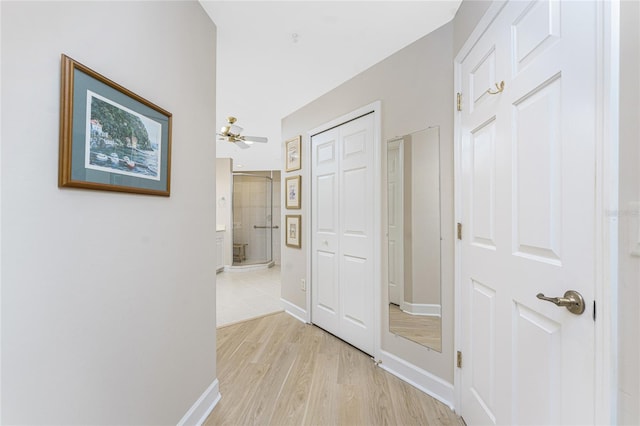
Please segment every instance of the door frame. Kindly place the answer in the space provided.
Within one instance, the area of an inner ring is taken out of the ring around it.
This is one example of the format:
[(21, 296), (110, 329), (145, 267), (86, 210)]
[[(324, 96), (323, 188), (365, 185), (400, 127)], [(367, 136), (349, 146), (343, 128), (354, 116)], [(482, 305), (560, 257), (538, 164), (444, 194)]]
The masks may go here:
[[(614, 213), (618, 210), (618, 184), (619, 60), (619, 0), (607, 2), (597, 2), (597, 49), (598, 65), (596, 73), (597, 85), (595, 168), (596, 173), (595, 190), (595, 263), (594, 267), (597, 313), (606, 313), (597, 316), (595, 327), (595, 346), (594, 363), (595, 373), (594, 418), (595, 424), (615, 424), (617, 419), (617, 321), (613, 313), (617, 312), (618, 272), (618, 225)], [(502, 10), (506, 2), (494, 1), (480, 21), (454, 59), (454, 100), (462, 87), (462, 63), (480, 38)], [(454, 207), (455, 223), (462, 222), (462, 173), (461, 158), (462, 150), (461, 115), (457, 110), (454, 115), (454, 186), (455, 190)], [(455, 320), (454, 331), (455, 353), (463, 344), (462, 313), (466, 307), (462, 305), (461, 261), (462, 245), (460, 240), (455, 241)], [(461, 407), (462, 393), (462, 373), (453, 359), (454, 377), (455, 407)]]
[(313, 211), (312, 202), (312, 196), (313, 186), (311, 180), (312, 153), (311, 148), (311, 140), (313, 136), (341, 125), (365, 115), (372, 113), (374, 122), (373, 127), (373, 160), (372, 169), (374, 182), (373, 205), (373, 243), (374, 241), (372, 264), (375, 269), (373, 273), (374, 303), (374, 358), (379, 360), (381, 343), (381, 299), (382, 283), (381, 276), (382, 272), (381, 265), (381, 235), (382, 225), (381, 210), (382, 206), (381, 195), (381, 163), (382, 159), (381, 152), (381, 101), (375, 101), (323, 124), (307, 132), (308, 148), (302, 162), (303, 168), (308, 171), (304, 174), (309, 177), (308, 182), (308, 190), (303, 191), (303, 203), (308, 206), (308, 213), (303, 226), (307, 260), (306, 265), (306, 322), (312, 324), (312, 274), (312, 239), (311, 216)]

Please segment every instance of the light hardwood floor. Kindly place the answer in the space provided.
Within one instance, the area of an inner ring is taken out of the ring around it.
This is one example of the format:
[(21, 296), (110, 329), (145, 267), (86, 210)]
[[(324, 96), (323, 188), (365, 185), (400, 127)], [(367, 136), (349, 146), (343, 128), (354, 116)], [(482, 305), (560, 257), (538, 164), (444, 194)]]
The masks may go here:
[(204, 425), (429, 425), (459, 425), (463, 424), (448, 407), (377, 367), (369, 356), (315, 326), (304, 324), (284, 312), (218, 328), (218, 374), (222, 398)]
[(396, 304), (389, 304), (390, 326), (390, 332), (397, 334), (440, 352), (442, 350), (441, 335), (441, 317), (413, 315), (405, 313)]

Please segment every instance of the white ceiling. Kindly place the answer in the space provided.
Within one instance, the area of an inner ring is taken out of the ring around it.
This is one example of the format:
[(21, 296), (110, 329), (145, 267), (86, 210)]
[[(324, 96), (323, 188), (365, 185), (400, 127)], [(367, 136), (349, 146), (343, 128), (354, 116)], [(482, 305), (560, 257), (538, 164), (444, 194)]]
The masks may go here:
[(217, 27), (217, 129), (226, 123), (225, 117), (231, 115), (238, 118), (237, 124), (244, 128), (243, 135), (268, 136), (269, 144), (255, 144), (245, 151), (228, 142), (217, 141), (217, 157), (232, 157), (236, 167), (241, 164), (243, 170), (257, 170), (280, 169), (282, 156), (280, 127), (281, 119), (397, 51), (453, 19), (461, 0), (422, 1), (217, 1), (199, 0)]

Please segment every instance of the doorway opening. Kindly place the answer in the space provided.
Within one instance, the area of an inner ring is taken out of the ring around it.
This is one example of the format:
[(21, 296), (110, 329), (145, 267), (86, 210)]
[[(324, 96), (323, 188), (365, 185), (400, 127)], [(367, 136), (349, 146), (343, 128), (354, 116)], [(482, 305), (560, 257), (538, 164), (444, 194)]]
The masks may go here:
[(230, 161), (226, 168), (221, 163), (218, 175), (219, 183), (219, 198), (226, 198), (232, 200), (227, 204), (219, 204), (220, 209), (218, 213), (221, 226), (224, 220), (227, 231), (225, 235), (227, 243), (224, 249), (226, 261), (216, 280), (217, 307), (216, 314), (218, 327), (224, 326), (282, 310), (281, 299), (280, 258), (280, 216), (281, 212), (280, 171), (260, 171), (232, 172)]
[(232, 177), (232, 211), (233, 225), (232, 234), (233, 242), (232, 269), (251, 269), (270, 268), (276, 263), (274, 257), (274, 247), (279, 247), (279, 203), (274, 209), (274, 180), (279, 181), (279, 171), (269, 171), (267, 172), (233, 172)]

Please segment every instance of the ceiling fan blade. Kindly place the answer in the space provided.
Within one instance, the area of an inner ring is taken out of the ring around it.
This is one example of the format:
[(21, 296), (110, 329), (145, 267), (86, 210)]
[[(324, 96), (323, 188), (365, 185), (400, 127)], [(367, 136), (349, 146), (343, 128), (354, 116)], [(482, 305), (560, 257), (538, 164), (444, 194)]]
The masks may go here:
[(246, 141), (263, 143), (267, 143), (268, 142), (268, 138), (264, 137), (252, 136), (243, 136), (242, 139)]
[(238, 140), (234, 142), (237, 146), (243, 149), (248, 149), (249, 147), (249, 145), (240, 140)]

